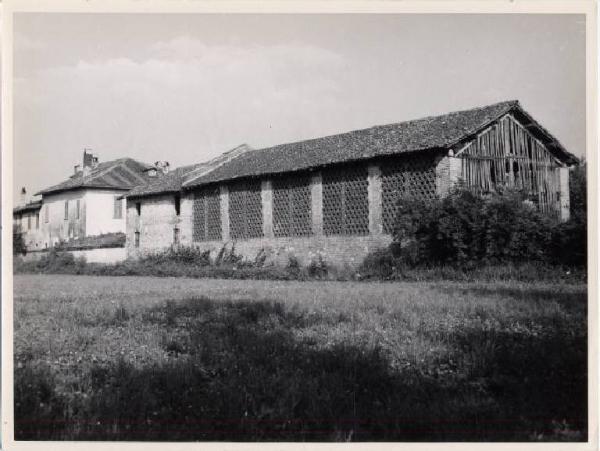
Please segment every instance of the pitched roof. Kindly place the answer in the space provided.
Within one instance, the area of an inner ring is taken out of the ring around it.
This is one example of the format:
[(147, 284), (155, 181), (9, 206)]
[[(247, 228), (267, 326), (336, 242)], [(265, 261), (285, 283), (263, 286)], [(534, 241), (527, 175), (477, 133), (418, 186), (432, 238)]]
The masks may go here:
[[(209, 172), (203, 176), (183, 183), (184, 188), (233, 179), (288, 172), (320, 167), (336, 163), (347, 162), (394, 154), (433, 150), (448, 149), (473, 135), (503, 115), (511, 111), (519, 111), (526, 115), (517, 101), (512, 100), (477, 108), (393, 124), (376, 126), (368, 128), (330, 136), (274, 146), (247, 153)], [(528, 115), (530, 123), (528, 127), (536, 136), (545, 137), (545, 142), (551, 144), (550, 150), (563, 161), (570, 163), (577, 161), (576, 157), (568, 153), (559, 142)]]
[(36, 194), (47, 194), (76, 189), (83, 188), (102, 188), (128, 190), (149, 180), (150, 176), (143, 172), (149, 165), (130, 158), (123, 158), (101, 163), (91, 170), (89, 174), (84, 176), (82, 170), (65, 181), (56, 185), (41, 190)]
[(124, 194), (123, 197), (141, 197), (163, 193), (178, 192), (181, 188), (182, 181), (187, 174), (199, 166), (204, 164), (194, 164), (196, 165), (191, 165), (179, 167), (163, 175), (158, 174), (143, 184), (136, 187)]
[(13, 213), (22, 213), (28, 211), (33, 211), (41, 209), (42, 202), (41, 200), (39, 201), (32, 201), (24, 205), (18, 206), (13, 209)]
[(220, 166), (245, 153), (253, 149), (247, 145), (242, 144), (206, 162), (180, 167), (173, 170), (163, 175), (158, 175), (146, 183), (138, 186), (123, 195), (128, 198), (149, 196), (164, 193), (180, 192), (183, 183), (187, 181), (192, 181), (198, 178)]

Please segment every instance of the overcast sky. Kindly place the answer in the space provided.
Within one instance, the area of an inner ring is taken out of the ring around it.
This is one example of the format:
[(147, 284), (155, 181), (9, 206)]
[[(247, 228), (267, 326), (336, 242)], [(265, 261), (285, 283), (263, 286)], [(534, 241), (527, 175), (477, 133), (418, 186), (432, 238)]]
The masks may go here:
[(585, 153), (585, 16), (571, 15), (247, 15), (19, 14), (14, 15), (14, 123), (15, 201), (22, 185), (31, 193), (67, 178), (81, 161), (83, 148), (91, 148), (103, 161), (128, 156), (148, 163), (165, 159), (175, 166), (203, 161), (244, 142), (256, 148), (479, 106), (514, 98), (573, 153), (580, 156)]

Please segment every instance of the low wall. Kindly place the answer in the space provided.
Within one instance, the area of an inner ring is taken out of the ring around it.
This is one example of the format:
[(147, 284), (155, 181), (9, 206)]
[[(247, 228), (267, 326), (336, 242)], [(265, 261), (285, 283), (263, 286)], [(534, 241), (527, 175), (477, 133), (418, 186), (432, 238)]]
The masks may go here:
[[(380, 235), (356, 236), (328, 236), (300, 238), (260, 238), (227, 242), (219, 241), (195, 242), (191, 245), (197, 249), (210, 251), (210, 256), (213, 261), (225, 245), (227, 253), (234, 247), (234, 253), (252, 261), (256, 258), (259, 253), (264, 252), (266, 257), (265, 264), (273, 264), (279, 266), (287, 266), (291, 257), (296, 258), (301, 266), (307, 266), (312, 261), (318, 261), (319, 254), (327, 265), (340, 268), (347, 267), (355, 268), (359, 266), (367, 254), (375, 250), (387, 247), (392, 243), (391, 235), (379, 234)], [(147, 249), (129, 248), (129, 257), (138, 258), (146, 254), (162, 250), (158, 248)]]
[[(122, 247), (117, 248), (102, 248), (68, 251), (64, 251), (72, 254), (76, 258), (84, 257), (87, 263), (107, 263), (107, 264), (119, 262), (125, 260), (127, 256), (126, 248)], [(36, 261), (42, 258), (42, 256), (47, 255), (47, 251), (37, 251), (33, 252), (29, 252), (24, 256), (22, 257), (24, 261)]]
[(68, 251), (73, 254), (75, 258), (84, 257), (88, 263), (114, 263), (122, 261), (126, 259), (126, 250), (123, 246), (119, 248), (103, 248), (84, 250)]

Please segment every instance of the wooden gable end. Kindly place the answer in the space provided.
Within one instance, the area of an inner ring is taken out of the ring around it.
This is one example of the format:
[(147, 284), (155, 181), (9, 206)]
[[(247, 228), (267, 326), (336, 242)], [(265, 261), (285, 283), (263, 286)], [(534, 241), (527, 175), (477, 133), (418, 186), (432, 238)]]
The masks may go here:
[(544, 211), (555, 210), (559, 199), (560, 183), (559, 169), (564, 166), (544, 145), (527, 130), (509, 113), (500, 118), (458, 149), (455, 155), (461, 159), (461, 173), (463, 181), (468, 187), (475, 188), (484, 192), (491, 192), (502, 187), (515, 188), (525, 191), (534, 202)]

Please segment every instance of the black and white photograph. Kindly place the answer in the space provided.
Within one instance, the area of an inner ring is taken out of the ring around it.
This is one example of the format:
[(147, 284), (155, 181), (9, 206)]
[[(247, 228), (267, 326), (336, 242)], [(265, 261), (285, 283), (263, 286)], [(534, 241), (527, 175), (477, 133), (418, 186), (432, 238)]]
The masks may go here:
[(10, 365), (10, 397), (3, 391), (3, 416), (11, 420), (8, 436), (15, 442), (295, 442), (498, 443), (569, 442), (598, 445), (590, 391), (597, 382), (588, 351), (592, 308), (588, 301), (588, 242), (588, 175), (596, 172), (590, 121), (594, 92), (590, 92), (589, 21), (596, 19), (582, 8), (569, 12), (455, 13), (334, 11), (146, 12), (139, 1), (139, 11), (95, 11), (93, 2), (74, 11), (11, 10), (9, 37), (10, 72), (8, 109), (3, 111), (3, 154), (4, 228), (9, 240), (3, 242), (3, 288), (11, 289), (11, 318), (3, 317), (3, 365)]

